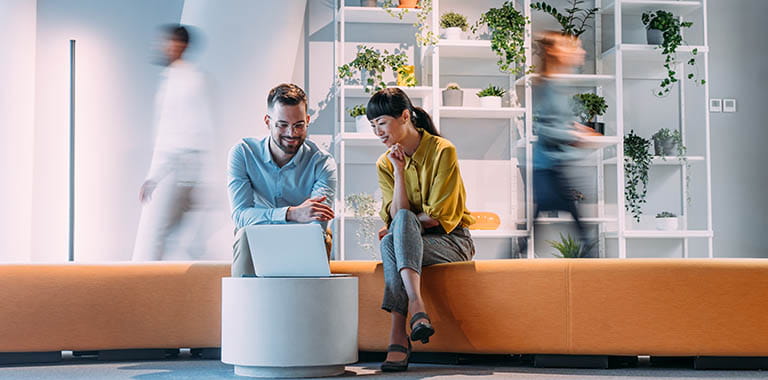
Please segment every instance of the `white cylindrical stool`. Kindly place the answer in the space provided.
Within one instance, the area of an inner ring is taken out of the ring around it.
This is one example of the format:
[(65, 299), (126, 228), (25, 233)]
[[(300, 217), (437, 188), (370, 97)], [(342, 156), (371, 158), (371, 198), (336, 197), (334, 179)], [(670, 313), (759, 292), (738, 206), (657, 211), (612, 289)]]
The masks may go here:
[(358, 279), (351, 277), (309, 278), (222, 278), (222, 337), (221, 360), (225, 363), (235, 365), (235, 375), (258, 377), (311, 377), (332, 376), (344, 373), (345, 365), (357, 362), (358, 310)]

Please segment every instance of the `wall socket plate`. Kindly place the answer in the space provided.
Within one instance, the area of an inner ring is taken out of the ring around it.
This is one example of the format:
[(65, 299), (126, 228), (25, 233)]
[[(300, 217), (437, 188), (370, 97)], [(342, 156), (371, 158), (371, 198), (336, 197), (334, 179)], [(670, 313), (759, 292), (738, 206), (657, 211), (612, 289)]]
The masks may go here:
[(711, 98), (710, 100), (709, 111), (711, 112), (715, 112), (717, 113), (722, 112), (722, 99), (715, 98)]
[(723, 99), (723, 104), (722, 106), (723, 112), (736, 112), (736, 99)]

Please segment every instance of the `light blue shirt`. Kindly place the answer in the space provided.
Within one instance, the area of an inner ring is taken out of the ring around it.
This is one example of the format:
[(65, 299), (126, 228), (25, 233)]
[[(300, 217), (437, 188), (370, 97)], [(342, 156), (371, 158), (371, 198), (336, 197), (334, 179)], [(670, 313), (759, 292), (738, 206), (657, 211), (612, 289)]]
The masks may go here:
[(550, 169), (564, 164), (575, 159), (581, 158), (583, 154), (581, 149), (574, 148), (571, 144), (577, 141), (577, 137), (573, 133), (574, 129), (572, 125), (576, 117), (570, 106), (566, 88), (562, 85), (553, 80), (542, 78), (534, 84), (532, 89), (533, 95), (533, 131), (538, 137), (538, 142), (534, 145), (533, 156), (533, 163), (534, 169)]
[[(306, 140), (292, 159), (281, 168), (274, 162), (269, 149), (269, 136), (259, 139), (246, 137), (229, 151), (228, 171), (228, 190), (233, 220), (237, 229), (250, 225), (263, 224), (285, 224), (288, 206), (297, 206), (312, 197), (326, 196), (326, 204), (333, 208), (337, 178), (335, 161), (330, 154), (321, 149), (313, 142)], [(321, 223), (324, 232), (328, 222)]]

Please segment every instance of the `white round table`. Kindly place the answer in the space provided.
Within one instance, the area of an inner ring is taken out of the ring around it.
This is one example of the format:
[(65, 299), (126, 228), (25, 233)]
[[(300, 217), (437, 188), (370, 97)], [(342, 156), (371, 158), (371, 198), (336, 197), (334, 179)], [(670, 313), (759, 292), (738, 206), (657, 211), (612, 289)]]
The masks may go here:
[(307, 278), (267, 278), (251, 277), (222, 279), (222, 337), (221, 360), (225, 363), (234, 365), (235, 375), (257, 377), (311, 377), (334, 376), (344, 373), (345, 365), (357, 362), (358, 310), (358, 280), (354, 277), (339, 277)]

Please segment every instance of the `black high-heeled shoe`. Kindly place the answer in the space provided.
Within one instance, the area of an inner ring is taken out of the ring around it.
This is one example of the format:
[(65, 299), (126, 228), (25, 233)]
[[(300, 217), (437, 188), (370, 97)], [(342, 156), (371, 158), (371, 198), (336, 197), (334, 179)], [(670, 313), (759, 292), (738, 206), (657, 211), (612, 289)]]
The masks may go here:
[(401, 345), (393, 344), (388, 346), (387, 352), (401, 352), (406, 354), (405, 359), (398, 361), (386, 361), (381, 364), (380, 369), (384, 372), (400, 372), (407, 371), (412, 347), (409, 340), (407, 348)]
[[(413, 341), (420, 341), (423, 343), (429, 343), (429, 337), (433, 335), (435, 331), (431, 324), (431, 320), (427, 314), (423, 312), (418, 312), (412, 316), (410, 321), (411, 329), (410, 339)], [(415, 325), (415, 321), (426, 318), (427, 322), (422, 321), (416, 324)]]

